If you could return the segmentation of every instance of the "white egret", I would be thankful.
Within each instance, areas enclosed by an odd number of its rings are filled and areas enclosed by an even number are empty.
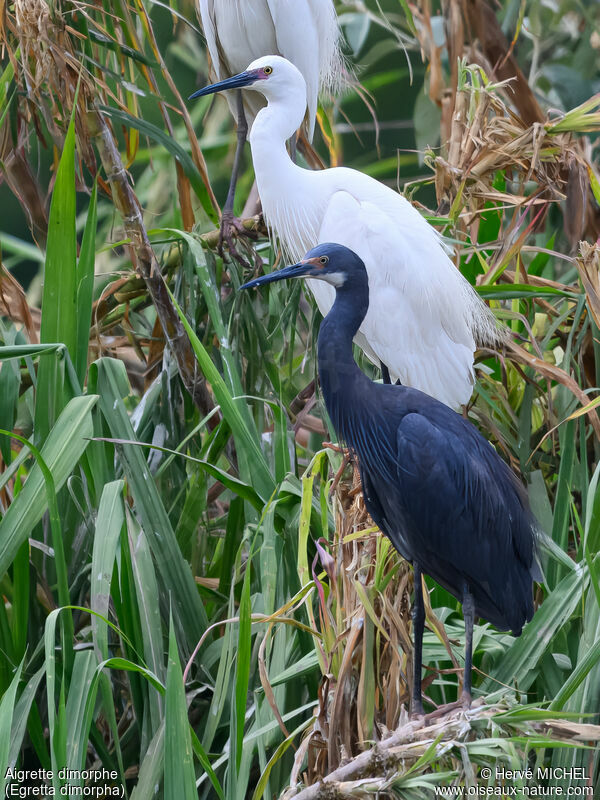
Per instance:
[[[272,52],[285,57],[299,69],[305,81],[308,111],[303,125],[308,138],[312,142],[316,118],[319,90],[334,90],[342,84],[343,59],[340,50],[340,34],[333,0],[198,0],[197,7],[210,55],[212,71],[217,81],[243,70],[250,61]],[[226,239],[231,250],[236,253],[230,237],[233,231],[245,232],[233,215],[234,196],[243,148],[248,129],[265,103],[261,95],[243,95],[239,91],[236,98],[229,92],[226,96],[232,115],[236,118],[238,140],[230,186],[222,217],[221,237]]]
[[[284,145],[303,119],[306,108],[306,84],[297,67],[279,56],[266,56],[253,61],[244,72],[199,91],[197,95],[244,87],[260,92],[268,103],[256,116],[249,138],[258,188],[266,221],[291,259],[298,262],[307,250],[322,242],[340,243],[355,251],[367,266],[371,303],[355,340],[373,362],[387,366],[391,380],[419,389],[454,408],[469,401],[473,382],[473,358],[476,344],[497,342],[498,336],[493,315],[445,253],[439,234],[402,195],[372,178],[352,169],[340,167],[319,171],[305,170],[292,162]],[[333,286],[313,280],[310,286],[322,314],[328,314],[336,295]]]

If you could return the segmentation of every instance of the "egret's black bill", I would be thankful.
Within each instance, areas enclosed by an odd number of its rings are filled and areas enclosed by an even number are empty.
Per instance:
[[[307,262],[301,262],[257,278],[250,281],[241,286],[240,289],[245,289],[258,287],[268,283],[294,278],[299,278],[311,275],[314,269],[314,264]]]
[[[258,70],[249,70],[215,83],[198,90],[191,95],[188,100],[230,89],[242,88],[250,85],[258,79]]]

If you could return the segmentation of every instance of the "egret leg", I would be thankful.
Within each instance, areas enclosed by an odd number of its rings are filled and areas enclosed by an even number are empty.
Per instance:
[[[463,613],[465,625],[465,661],[463,683],[463,688],[461,698],[462,705],[466,708],[470,707],[472,702],[471,686],[472,668],[472,656],[474,613],[474,600],[466,582],[463,583]]]
[[[390,373],[388,367],[380,360],[380,368],[382,375],[383,383],[389,385],[392,383]],[[394,385],[401,385],[400,379],[397,379]]]
[[[244,266],[249,266],[245,260],[238,252],[233,241],[234,235],[245,235],[251,238],[256,238],[256,234],[246,230],[239,219],[235,217],[233,210],[234,204],[236,187],[242,160],[244,146],[247,138],[248,126],[244,110],[242,92],[238,90],[236,95],[237,103],[237,143],[232,173],[227,197],[222,212],[219,242],[219,252],[223,256],[223,243],[225,242],[230,253],[234,257]]]
[[[380,367],[382,375],[383,383],[386,384],[391,384],[391,378],[389,370],[387,366],[380,360]]]
[[[296,133],[290,138],[290,157],[293,163],[297,165],[297,150],[298,134]]]
[[[425,618],[425,613],[422,588],[422,573],[418,564],[413,561],[414,581],[414,597],[412,613],[414,642],[413,659],[413,684],[411,710],[412,716],[424,715],[422,700],[421,678],[422,666],[422,646]]]

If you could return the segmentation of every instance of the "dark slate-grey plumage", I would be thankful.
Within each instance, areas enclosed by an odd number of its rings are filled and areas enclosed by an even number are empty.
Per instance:
[[[533,581],[542,579],[536,556],[536,522],[530,510],[524,490],[514,473],[473,425],[444,404],[413,388],[373,383],[355,364],[351,343],[369,307],[368,278],[363,262],[352,250],[338,244],[323,244],[311,250],[302,262],[254,280],[241,287],[248,288],[288,278],[310,277],[327,281],[336,287],[336,301],[321,325],[318,340],[318,367],[322,392],[333,427],[358,460],[366,507],[380,529],[414,568],[414,681],[412,695],[412,713],[422,713],[421,684],[422,639],[425,617],[420,574],[427,573],[462,603],[465,620],[466,648],[462,703],[471,702],[472,633],[475,614],[516,636],[533,614]]]

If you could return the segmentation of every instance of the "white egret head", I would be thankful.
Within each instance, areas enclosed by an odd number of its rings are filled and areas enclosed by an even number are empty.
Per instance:
[[[289,136],[299,127],[306,110],[307,97],[305,80],[299,70],[288,59],[275,55],[268,55],[255,60],[249,64],[248,68],[243,72],[198,90],[189,97],[191,99],[233,89],[250,89],[261,93],[269,102],[284,110],[280,121],[285,122],[285,127],[290,127]]]
[[[275,55],[261,57],[251,62],[246,70],[231,77],[205,87],[194,92],[188,99],[192,99],[226,90],[246,88],[260,92],[269,100],[284,100],[291,95],[302,96],[306,102],[306,85],[303,77],[299,70],[285,58]]]

